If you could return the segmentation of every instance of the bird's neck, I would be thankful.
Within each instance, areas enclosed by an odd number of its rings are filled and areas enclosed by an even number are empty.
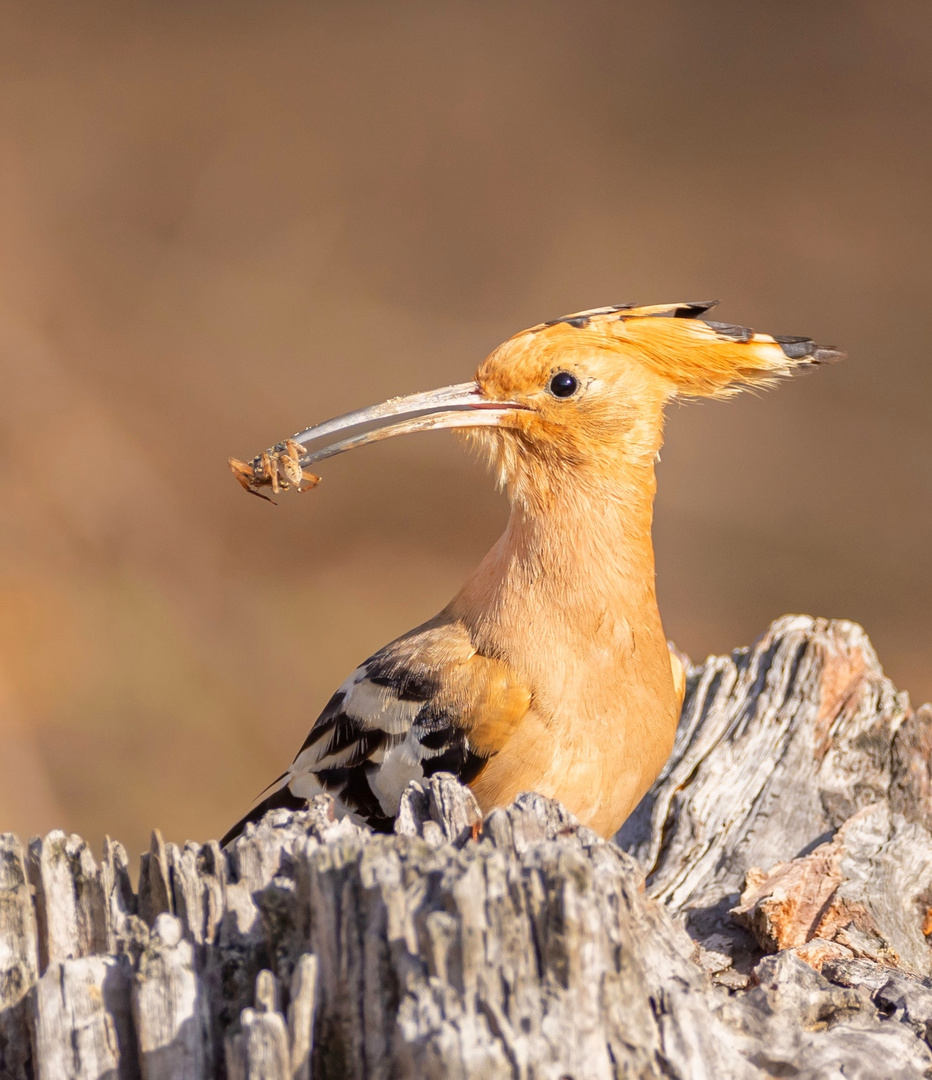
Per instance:
[[[555,480],[551,473],[546,499],[513,499],[511,517],[503,535],[451,605],[456,615],[468,623],[478,642],[495,650],[512,654],[530,641],[531,652],[539,652],[537,644],[560,648],[579,663],[591,655],[605,656],[606,651],[631,649],[631,633],[663,639],[656,603],[651,529],[655,478],[653,464],[622,464],[609,473],[576,469]]]
[[[529,690],[531,705],[525,721],[528,740],[534,741],[510,772],[506,757],[498,768],[494,761],[476,782],[483,806],[504,805],[521,790],[534,790],[563,801],[590,826],[609,836],[619,827],[653,781],[672,749],[679,707],[667,645],[656,602],[651,527],[655,482],[653,464],[624,464],[609,471],[603,461],[599,474],[574,469],[564,482],[551,471],[546,499],[516,499],[506,531],[445,613],[465,626],[477,651],[505,662],[515,682]]]

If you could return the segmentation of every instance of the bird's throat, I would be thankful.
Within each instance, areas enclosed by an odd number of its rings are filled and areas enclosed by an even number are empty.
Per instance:
[[[600,483],[586,482],[586,478],[551,488],[545,501],[514,500],[507,529],[451,605],[482,643],[518,662],[530,662],[534,668],[541,647],[558,648],[566,663],[586,664],[594,657],[601,664],[630,650],[632,635],[658,639],[665,648],[656,602],[651,531],[654,484],[653,466],[618,470]]]

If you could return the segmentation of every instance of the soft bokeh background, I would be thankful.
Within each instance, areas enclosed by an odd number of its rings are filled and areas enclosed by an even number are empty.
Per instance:
[[[155,824],[176,840],[217,836],[289,760],[329,693],[367,653],[439,609],[499,532],[506,504],[448,433],[400,440],[328,463],[320,491],[273,507],[244,495],[225,469],[228,454],[245,457],[304,425],[385,397],[462,380],[500,339],[546,317],[607,303],[725,298],[719,317],[779,333],[803,333],[848,349],[850,360],[761,397],[672,410],[660,478],[656,533],[660,597],[669,635],[696,658],[746,643],[788,610],[852,618],[866,625],[891,676],[917,700],[932,698],[932,440],[929,429],[932,322],[932,4],[903,2],[495,2],[97,2],[0,4],[0,827],[29,834],[60,825],[98,842],[106,831],[138,850]]]

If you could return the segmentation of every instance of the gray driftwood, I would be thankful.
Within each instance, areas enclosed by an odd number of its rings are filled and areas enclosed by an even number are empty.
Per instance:
[[[317,1080],[402,1077],[541,1080],[631,1078],[932,1077],[932,779],[932,708],[913,710],[885,679],[865,634],[854,624],[791,617],[780,620],[751,648],[692,667],[676,749],[664,773],[613,844],[582,828],[557,804],[531,794],[481,820],[470,792],[443,775],[406,793],[394,836],[379,836],[334,815],[326,798],[297,813],[271,812],[224,853],[215,842],[177,847],[155,833],[134,890],[123,848],[109,840],[98,860],[80,838],[55,832],[24,847],[13,835],[0,836],[0,1078],[203,1078]]]

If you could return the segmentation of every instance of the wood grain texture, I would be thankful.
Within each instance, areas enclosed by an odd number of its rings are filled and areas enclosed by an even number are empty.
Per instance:
[[[0,1077],[249,1078],[573,1078],[859,1078],[932,1076],[932,858],[930,760],[932,709],[913,710],[885,679],[863,630],[853,625],[791,616],[776,623],[753,647],[689,668],[683,717],[671,762],[614,844],[583,828],[558,803],[530,794],[480,820],[473,794],[442,773],[406,791],[393,837],[335,818],[327,796],[315,799],[306,811],[272,811],[224,852],[214,843],[177,846],[154,834],[134,891],[121,847],[109,841],[99,862],[80,839],[55,832],[25,849],[14,836],[0,836]]]
[[[1,834],[0,839],[0,1075],[11,1080],[24,1080],[28,1076],[31,1057],[27,1007],[30,990],[35,986],[39,973],[38,942],[35,912],[30,892],[23,847],[13,834]]]

